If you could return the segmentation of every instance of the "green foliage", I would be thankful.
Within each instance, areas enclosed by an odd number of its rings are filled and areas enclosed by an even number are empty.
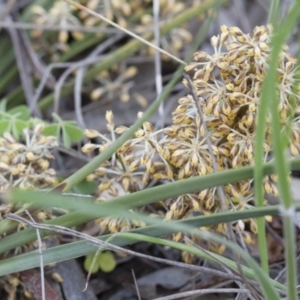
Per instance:
[[[83,133],[81,129],[76,125],[76,122],[72,121],[65,121],[60,118],[57,114],[53,113],[52,116],[55,122],[56,123],[44,125],[46,126],[45,127],[43,131],[43,134],[47,135],[51,135],[55,136],[59,141],[62,138],[63,143],[66,148],[70,148],[73,141],[74,142],[78,142],[82,139],[83,135]]]
[[[92,273],[92,274],[96,273],[100,270],[107,273],[112,271],[115,269],[116,265],[116,261],[113,254],[109,251],[104,251],[106,252],[101,252],[99,255],[92,253],[86,256],[84,263],[84,267],[86,271]]]
[[[95,263],[93,264],[95,253],[92,253],[90,254],[85,257],[84,264],[84,268],[86,272],[89,272],[93,274],[97,273],[99,269],[99,266]]]
[[[7,102],[5,99],[0,101],[0,134],[3,134],[4,132],[8,132],[12,134],[16,139],[19,139],[22,133],[23,129],[29,126],[30,114],[28,107],[24,105],[20,105],[11,109],[7,110]]]
[[[188,179],[126,195],[104,203],[93,203],[84,199],[67,199],[51,193],[40,195],[20,194],[16,193],[11,196],[14,201],[19,203],[31,201],[43,206],[66,208],[72,212],[45,223],[72,227],[86,222],[88,218],[93,219],[105,216],[116,216],[143,218],[133,212],[126,214],[129,209],[164,200],[175,195],[180,195],[209,187],[220,186],[246,178],[255,178],[255,183],[260,182],[267,173],[281,172],[279,179],[279,185],[284,205],[263,207],[264,196],[262,186],[255,184],[256,192],[257,207],[248,210],[224,212],[205,216],[193,217],[175,222],[162,222],[158,219],[144,219],[149,222],[146,227],[133,230],[125,234],[121,233],[113,236],[113,244],[120,245],[126,245],[131,244],[133,240],[160,244],[192,253],[204,259],[211,260],[217,263],[221,262],[237,274],[241,270],[246,278],[257,280],[261,284],[264,299],[279,299],[278,289],[285,290],[279,283],[268,277],[268,261],[266,253],[264,216],[282,214],[284,221],[284,234],[288,279],[288,299],[297,299],[295,268],[295,245],[292,214],[287,214],[294,209],[300,210],[300,206],[292,204],[289,192],[289,187],[286,176],[290,167],[299,167],[300,160],[288,161],[284,157],[287,135],[284,142],[280,141],[280,135],[274,139],[275,157],[275,163],[264,164],[262,160],[263,135],[257,139],[257,160],[253,167],[246,167]],[[262,238],[259,243],[262,249],[260,257],[263,268],[259,267],[249,255],[243,253],[239,246],[224,239],[199,230],[199,234],[205,239],[225,244],[244,259],[248,266],[240,265],[241,269],[237,267],[236,261],[230,261],[224,257],[207,252],[203,253],[196,247],[166,240],[153,239],[157,236],[162,236],[180,231],[187,232],[187,225],[195,229],[208,224],[217,224],[250,218],[257,218],[262,217],[258,230]],[[84,181],[85,176],[97,168],[99,164],[112,156],[130,137],[157,109],[166,94],[165,90],[161,97],[150,108],[129,130],[92,161],[64,181],[60,188],[64,191],[72,189],[77,193],[85,194],[94,193],[97,184]],[[47,249],[43,254],[45,263],[86,255],[84,266],[85,270],[94,273],[99,271],[108,272],[112,271],[116,265],[114,255],[110,252],[102,252],[98,254],[87,254],[94,250],[88,242],[78,242]],[[263,134],[268,106],[272,105],[274,117],[277,113],[276,109],[275,84],[276,54],[296,19],[300,9],[299,4],[295,4],[295,8],[288,18],[290,23],[283,23],[282,30],[278,30],[279,39],[274,38],[273,48],[271,57],[272,65],[266,77],[264,89],[262,93],[262,107],[260,107],[259,128]],[[6,109],[6,101],[1,101],[0,106],[0,135],[7,131],[17,139],[21,137],[23,129],[39,122],[44,122],[38,119],[31,119],[29,110],[25,105],[16,106],[12,109]],[[45,124],[44,134],[56,136],[68,149],[73,142],[79,142],[84,134],[74,121],[64,121],[57,114],[53,114],[54,124]],[[0,264],[0,273],[4,275],[39,265],[37,251],[5,259]],[[0,239],[0,252],[22,246],[28,242],[36,239],[35,229],[26,229]],[[89,71],[86,80],[94,76],[97,71],[104,69],[110,64],[116,61],[114,53],[106,60]],[[273,7],[271,11],[270,20],[277,20],[279,1],[273,0]],[[274,133],[280,132],[282,128],[277,119],[273,121],[272,128]],[[0,231],[5,233],[12,222],[8,226],[6,220],[0,220]],[[139,46],[137,42],[133,42],[127,54],[133,53]],[[70,89],[64,87],[62,95],[69,94],[75,82],[71,82]],[[121,48],[116,53],[122,52],[118,60],[124,59],[125,48]],[[181,75],[176,74],[175,83]],[[37,2],[46,3],[46,0],[38,0]],[[107,241],[107,236],[99,238]],[[42,235],[50,234],[42,231]],[[80,42],[81,46],[87,43]],[[285,206],[286,212],[281,208]],[[139,236],[135,233],[145,234]]]
[[[85,180],[83,180],[83,181],[79,183],[73,187],[74,192],[80,194],[88,194],[90,195],[95,193],[97,189],[97,185],[98,186],[96,182],[92,182]]]
[[[99,268],[104,272],[110,272],[114,270],[116,266],[116,261],[113,254],[111,252],[107,251],[105,252],[101,252],[97,260]]]
[[[83,133],[81,129],[77,126],[75,121],[65,121],[60,118],[57,114],[53,113],[53,119],[56,123],[48,124],[41,120],[37,118],[31,118],[29,108],[25,105],[21,105],[14,107],[10,109],[7,109],[7,102],[4,98],[0,103],[0,135],[2,135],[6,132],[10,133],[14,136],[16,140],[19,140],[25,128],[31,128],[38,123],[44,123],[45,127],[42,134],[49,136],[55,136],[59,141],[61,138],[63,143],[66,148],[70,148],[73,142],[78,142],[83,138]]]

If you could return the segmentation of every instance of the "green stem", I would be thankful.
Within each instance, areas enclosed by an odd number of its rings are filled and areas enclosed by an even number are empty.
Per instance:
[[[49,224],[54,224],[68,227],[72,227],[110,214],[112,215],[121,214],[131,209],[167,199],[216,186],[221,186],[229,183],[233,183],[251,178],[253,178],[253,167],[250,166],[218,172],[215,174],[194,177],[167,184],[120,197],[97,205],[86,199],[78,197],[74,198],[65,196],[40,193],[32,191],[14,191],[11,198],[16,202],[21,202],[28,203],[28,199],[40,206],[63,207],[69,210],[78,210],[51,220],[44,223]],[[265,207],[254,208],[250,210],[235,212],[229,212],[201,217],[201,226],[208,226],[213,224],[233,222],[239,219],[246,219],[278,214],[280,211],[279,206],[269,206]],[[25,244],[36,239],[35,232],[32,228],[21,231],[0,239],[0,253]],[[16,223],[8,220],[2,220],[0,223],[0,234],[2,235],[12,229]],[[264,165],[263,171],[265,175],[274,173],[274,169],[272,164],[269,163]],[[300,158],[291,161],[291,166],[293,170],[300,169]],[[200,226],[198,217],[193,219],[199,227]],[[50,233],[40,232],[44,235],[48,235]],[[300,210],[300,204],[296,208]],[[181,223],[186,221],[177,221]]]
[[[200,238],[207,240],[211,240],[219,244],[224,245],[243,258],[252,269],[246,268],[242,264],[240,266],[244,275],[248,278],[258,280],[264,293],[265,299],[276,300],[274,299],[280,300],[276,291],[274,287],[281,288],[279,289],[285,290],[285,286],[280,284],[277,282],[272,280],[263,272],[261,270],[257,263],[250,255],[235,244],[213,233],[209,232],[204,232],[200,230],[195,231],[195,235],[199,235]],[[167,240],[161,239],[154,237],[144,236],[139,234],[125,233],[121,233],[117,235],[119,235],[126,238],[133,239],[137,241],[143,241],[148,242],[152,244],[160,244],[179,249],[182,251],[187,251],[213,262],[217,264],[221,262],[234,271],[238,273],[240,269],[236,266],[236,262],[232,261],[214,253],[209,253],[209,254],[204,251],[193,246],[189,246],[185,245],[185,247],[180,243],[171,242]]]
[[[270,110],[272,114],[272,135],[274,147],[274,162],[276,173],[278,177],[278,183],[280,199],[282,203],[282,210],[284,230],[285,246],[285,253],[288,291],[288,300],[294,300],[298,299],[296,286],[297,286],[296,254],[295,231],[294,226],[293,201],[290,187],[288,179],[290,170],[288,162],[286,157],[287,145],[283,140],[282,131],[278,109],[278,97],[276,94],[276,87],[278,60],[283,44],[290,34],[300,14],[300,2],[297,1],[279,30],[274,35],[272,41],[271,59],[269,65],[269,69],[266,76],[262,92],[262,101],[266,101],[270,107]]]
[[[273,25],[274,29],[278,28],[279,24],[278,25],[280,4],[281,1],[279,0],[271,0],[270,8],[269,10],[268,23],[271,23]]]

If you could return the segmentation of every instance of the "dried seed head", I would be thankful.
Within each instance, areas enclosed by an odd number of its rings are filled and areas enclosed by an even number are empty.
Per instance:
[[[83,153],[90,153],[94,151],[95,149],[100,148],[96,145],[91,143],[88,143],[84,145],[81,149]]]
[[[87,137],[92,139],[97,137],[99,136],[99,132],[95,130],[91,129],[86,129],[84,132],[84,133]]]
[[[128,127],[124,126],[117,126],[119,127],[115,128],[115,133],[119,134],[123,134],[127,129],[128,131]]]
[[[114,124],[114,117],[112,111],[106,111],[105,117],[108,124],[112,126],[113,128]]]
[[[195,53],[194,54],[194,60],[196,61],[200,61],[198,62],[202,61],[206,60],[206,59],[208,56],[208,54],[203,51],[199,51]]]
[[[218,45],[220,40],[219,34],[218,36],[213,36],[210,41],[212,46],[215,48],[219,46]]]

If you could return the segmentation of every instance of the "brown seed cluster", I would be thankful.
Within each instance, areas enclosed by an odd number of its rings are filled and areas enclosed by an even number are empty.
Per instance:
[[[38,25],[61,26],[62,28],[58,33],[43,34],[43,30],[39,29],[32,31],[31,35],[36,42],[35,47],[37,51],[46,48],[52,52],[52,58],[58,60],[58,53],[68,51],[69,48],[68,43],[71,38],[78,40],[84,39],[85,32],[80,31],[72,31],[70,33],[62,27],[67,26],[82,27],[94,27],[99,26],[103,28],[108,27],[107,23],[83,10],[79,11],[71,5],[62,0],[57,0],[47,9],[38,5],[33,6],[31,10],[32,15],[31,17],[33,22]],[[80,0],[78,2],[93,11],[100,14],[113,21],[122,27],[132,29],[141,33],[149,30],[149,27],[153,26],[154,22],[151,12],[152,8],[152,1],[148,0],[114,0],[110,1],[92,0]],[[183,27],[181,28],[174,28],[166,37],[161,40],[162,47],[174,55],[179,55],[179,51],[188,43],[192,42],[192,34]],[[160,20],[165,22],[172,19],[176,15],[191,5],[199,5],[200,0],[196,1],[184,1],[172,0],[166,1],[164,0],[159,2],[160,6]],[[146,51],[147,54],[153,54],[153,50],[149,47]],[[164,54],[162,58],[169,59]]]
[[[262,84],[267,70],[270,51],[271,27],[257,26],[251,34],[245,34],[239,28],[222,26],[220,34],[210,39],[215,53],[211,54],[200,51],[194,54],[194,62],[187,65],[186,70],[192,77],[192,82],[198,98],[196,103],[192,95],[188,95],[179,99],[177,108],[173,111],[173,124],[157,132],[148,121],[136,132],[134,138],[127,141],[107,164],[113,169],[112,163],[122,166],[122,174],[130,172],[129,182],[139,185],[138,189],[122,189],[126,192],[132,192],[141,189],[154,180],[167,181],[175,181],[194,176],[209,174],[216,171],[235,168],[253,164],[253,156],[256,128],[257,111],[261,95]],[[286,45],[281,51],[277,69],[277,80],[276,91],[280,100],[278,108],[283,132],[286,137],[291,156],[299,155],[299,144],[300,124],[296,113],[299,106],[299,72],[296,68],[296,59],[286,52]],[[195,213],[212,214],[221,210],[220,200],[215,187],[195,193],[183,195],[165,202],[165,218],[169,220],[179,219],[194,215]],[[234,184],[228,184],[223,187],[225,202],[229,210],[240,210],[249,209],[254,206],[253,180],[244,180]],[[255,220],[244,220],[236,223],[234,228],[240,231],[246,243],[253,242],[253,235],[257,233],[257,226]],[[268,113],[264,145],[265,162],[271,158],[272,151],[271,126],[272,114]],[[263,183],[266,194],[278,195],[276,184],[277,179],[275,175],[264,177]],[[226,233],[226,226],[222,224],[206,229]],[[92,174],[93,178],[101,181],[99,188],[102,191],[105,181],[103,175]],[[121,134],[127,129],[120,125],[111,134]],[[225,248],[211,244],[209,248],[221,253]],[[103,138],[104,144],[92,146],[103,150],[108,143]],[[111,179],[111,183],[125,175],[113,175]],[[174,240],[180,240],[183,236],[179,233],[174,235]],[[212,152],[208,146],[208,138],[212,145]],[[217,164],[217,170],[213,168],[213,159]],[[184,79],[184,84],[188,87],[188,82]],[[199,114],[200,108],[202,112],[202,118]]]
[[[49,160],[54,158],[50,151],[57,146],[57,142],[55,138],[50,136],[43,136],[41,133],[43,129],[43,125],[38,123],[33,130],[27,129],[24,130],[24,142],[16,141],[14,137],[8,133],[5,133],[3,137],[0,137],[0,169],[1,173],[0,178],[0,192],[3,193],[7,192],[12,187],[18,187],[22,189],[43,188],[54,186],[57,182],[54,169],[50,168]]]
[[[54,169],[50,168],[50,164],[49,160],[54,158],[51,152],[58,144],[55,137],[49,136],[44,136],[42,133],[44,127],[42,123],[38,123],[33,129],[27,128],[23,130],[22,138],[16,139],[8,132],[4,133],[0,140],[0,193],[7,193],[13,186],[22,189],[36,189],[51,188],[57,184],[56,173]],[[27,298],[32,298],[32,295],[27,291],[18,274],[3,276],[0,280],[0,284],[8,295],[8,299],[16,299],[17,291],[22,290]],[[1,258],[26,252],[38,248],[37,241],[16,248],[12,251],[6,252],[1,255]],[[0,203],[0,220],[6,214],[18,211],[20,214],[20,206],[16,206],[12,204],[4,203]],[[33,218],[39,221],[43,221],[52,218],[52,213],[49,211],[39,210],[32,214]],[[15,231],[23,230],[25,226],[23,223],[19,223]],[[4,231],[3,236],[8,234]]]
[[[122,196],[145,188],[142,178],[143,178],[144,174],[141,170],[137,171],[139,165],[135,166],[134,157],[132,153],[128,154],[123,150],[128,148],[124,145],[110,160],[105,162],[96,169],[94,173],[89,175],[87,178],[88,181],[99,181],[98,191],[96,195],[99,202],[108,201],[118,196]],[[100,144],[88,143],[82,147],[82,151],[87,154],[96,151],[100,153],[106,149],[111,144],[115,141],[117,134],[121,134],[128,129],[124,126],[115,127],[113,114],[110,110],[106,112],[107,129],[110,133],[110,137],[102,134],[95,130],[86,130],[85,135],[89,138],[98,139]],[[137,221],[131,221],[127,219],[119,218],[111,218],[107,217],[96,221],[102,228],[106,228],[111,232],[117,232],[131,229],[137,226],[144,226],[144,223]]]
[[[140,94],[136,92],[132,92],[131,89],[134,85],[134,81],[132,79],[136,76],[138,72],[138,68],[134,66],[126,66],[123,64],[119,64],[114,66],[108,71],[103,71],[98,74],[95,81],[95,88],[93,88],[90,94],[90,98],[94,101],[98,100],[102,100],[106,102],[116,100],[114,99],[119,99],[121,102],[126,103],[133,97],[139,105],[144,108],[148,105],[147,100]]]

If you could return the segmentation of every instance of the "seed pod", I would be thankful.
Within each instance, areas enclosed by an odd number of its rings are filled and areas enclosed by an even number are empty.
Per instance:
[[[58,39],[60,43],[65,44],[67,43],[68,37],[68,32],[65,30],[63,30],[59,32],[59,35]]]
[[[202,51],[197,51],[199,52],[194,53],[194,60],[197,61],[203,61],[207,58],[208,54],[206,52]]]
[[[94,144],[88,143],[84,145],[81,149],[83,153],[90,153],[96,149],[97,147],[98,149],[98,146]]]
[[[220,39],[219,35],[215,36],[213,36],[210,40],[211,44],[214,48],[218,47]]]
[[[118,126],[116,129],[115,127],[115,131],[114,129],[115,133],[119,134],[123,134],[124,132],[128,130],[128,127],[124,126],[120,125],[122,126]]]
[[[84,133],[86,136],[87,137],[93,139],[91,138],[95,138],[99,136],[100,135],[98,131],[91,129],[86,129],[84,132]]]
[[[106,111],[105,117],[107,122],[109,122],[107,123],[113,126],[114,124],[114,117],[112,111]]]

